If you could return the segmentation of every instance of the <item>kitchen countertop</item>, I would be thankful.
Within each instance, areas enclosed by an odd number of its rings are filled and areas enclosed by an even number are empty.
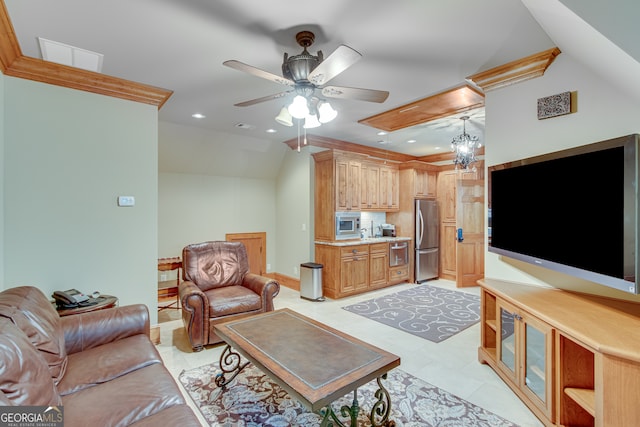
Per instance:
[[[313,243],[318,244],[332,246],[350,246],[366,244],[370,244],[390,242],[410,241],[412,239],[408,237],[374,237],[372,238],[366,238],[349,240],[337,241],[316,241]]]

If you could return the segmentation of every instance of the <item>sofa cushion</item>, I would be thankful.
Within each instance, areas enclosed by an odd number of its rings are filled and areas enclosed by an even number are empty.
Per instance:
[[[68,359],[67,372],[58,385],[58,392],[62,396],[109,381],[154,363],[161,363],[161,358],[155,347],[146,335],[141,334],[126,338],[77,353],[69,354]]]
[[[216,288],[205,292],[209,301],[210,311],[210,318],[216,317],[220,317],[260,310],[262,306],[261,296],[242,286],[230,286],[228,287]]]
[[[112,380],[62,397],[62,404],[64,405],[65,427],[107,426],[127,426],[171,407],[186,404],[177,385],[166,368],[161,364],[153,364]],[[171,424],[159,423],[163,426]]]
[[[189,426],[200,427],[203,425],[198,419],[191,408],[186,404],[170,407],[147,417],[131,425],[131,427],[147,427],[170,426],[188,427]]]
[[[9,320],[0,318],[0,392],[14,405],[56,406],[61,404],[61,400],[58,394],[53,380],[49,372],[49,368],[41,352],[36,349],[24,333]]]
[[[61,327],[59,315],[49,300],[40,289],[30,286],[23,286],[0,291],[0,316],[10,319],[27,337],[44,358],[49,368],[50,376],[57,383],[64,376],[67,360],[67,355],[64,340],[64,334]]]

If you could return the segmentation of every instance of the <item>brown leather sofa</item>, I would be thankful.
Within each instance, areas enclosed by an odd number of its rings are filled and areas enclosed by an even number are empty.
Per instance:
[[[186,246],[182,251],[183,269],[183,281],[179,285],[179,291],[182,307],[182,319],[193,350],[200,351],[207,345],[223,342],[214,332],[214,324],[264,312],[273,311],[273,300],[279,292],[280,286],[276,280],[250,273],[246,249],[241,242],[211,241]]]
[[[26,286],[8,289],[0,293],[0,406],[62,406],[65,427],[86,426],[202,426],[185,401],[174,379],[164,365],[157,350],[149,338],[150,327],[148,309],[143,305],[131,305],[60,318],[50,301],[38,288]]]

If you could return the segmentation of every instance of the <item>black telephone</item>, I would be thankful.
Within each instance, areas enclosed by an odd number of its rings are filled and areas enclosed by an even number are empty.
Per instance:
[[[55,300],[57,305],[66,308],[72,308],[80,306],[89,303],[90,298],[86,295],[75,289],[70,289],[65,291],[54,291],[53,295],[52,295]]]

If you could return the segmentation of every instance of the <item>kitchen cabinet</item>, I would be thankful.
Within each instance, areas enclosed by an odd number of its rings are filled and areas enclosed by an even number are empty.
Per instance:
[[[312,154],[314,161],[314,204],[315,208],[314,223],[314,240],[329,241],[335,241],[335,212],[365,210],[391,212],[398,211],[399,207],[398,203],[400,191],[397,165],[373,159],[367,156],[331,149]]]
[[[546,426],[595,426],[600,427],[640,425],[640,408],[637,403],[640,398],[640,303],[615,299],[486,278],[478,282],[481,287],[481,343],[478,353],[479,361],[490,366]]]
[[[380,168],[380,188],[379,192],[380,196],[380,204],[383,211],[395,211],[399,210],[399,170],[390,167],[384,166]]]
[[[340,265],[341,272],[340,289],[341,293],[353,293],[367,289],[369,285],[369,260],[368,245],[362,245],[345,248],[340,249],[341,255]]]
[[[366,244],[359,242],[352,244],[315,243],[315,262],[323,265],[322,283],[324,296],[334,299],[357,294],[399,283],[408,280],[409,274],[408,264],[390,268],[389,253],[391,241],[386,240]],[[392,242],[405,242],[409,239],[394,239]]]
[[[360,195],[361,163],[357,161],[343,158],[338,158],[335,162],[335,186],[336,190],[335,199],[335,207],[336,211],[360,210]]]
[[[361,164],[361,178],[360,185],[361,191],[360,196],[361,210],[375,210],[380,209],[380,167],[376,164],[366,162]]]
[[[414,196],[417,198],[435,198],[436,196],[437,172],[427,170],[415,169],[413,170],[414,176]]]
[[[387,285],[388,279],[387,277],[389,268],[389,248],[388,243],[378,243],[376,244],[371,244],[369,251],[369,287],[382,287]]]

